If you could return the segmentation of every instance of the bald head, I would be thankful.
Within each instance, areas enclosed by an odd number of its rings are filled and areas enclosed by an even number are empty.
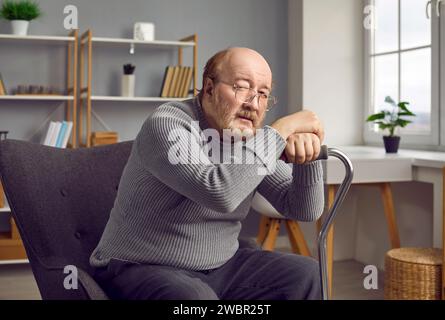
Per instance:
[[[230,48],[221,64],[221,70],[220,74],[224,76],[236,74],[238,76],[246,77],[246,79],[252,78],[263,79],[269,83],[264,83],[268,88],[270,90],[272,79],[272,73],[268,63],[264,58],[264,57],[254,50],[247,48]]]

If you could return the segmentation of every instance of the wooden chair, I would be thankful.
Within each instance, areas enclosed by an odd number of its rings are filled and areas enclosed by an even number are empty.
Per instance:
[[[275,247],[276,241],[280,230],[281,222],[285,224],[291,246],[293,252],[305,256],[312,256],[298,222],[293,220],[288,219],[282,215],[260,194],[256,191],[252,204],[252,208],[261,214],[261,218],[257,240],[258,245],[262,246],[263,250],[273,251]]]

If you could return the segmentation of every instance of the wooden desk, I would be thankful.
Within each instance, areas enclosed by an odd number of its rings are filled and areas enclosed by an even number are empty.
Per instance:
[[[443,247],[445,256],[445,239],[444,235],[445,223],[445,208],[444,204],[445,194],[445,152],[432,152],[412,150],[399,150],[399,154],[386,154],[383,148],[362,146],[344,146],[338,148],[350,158],[354,167],[354,175],[353,184],[377,185],[381,191],[392,247],[400,247],[400,242],[394,209],[390,182],[419,181],[433,184],[434,199],[433,210],[433,247]],[[344,177],[344,168],[339,160],[333,158],[324,162],[324,168],[325,180],[329,190],[328,205],[332,204],[336,185],[340,184]],[[328,252],[327,256],[329,265],[328,269],[330,288],[332,288],[333,239],[334,230],[329,231],[327,242]],[[445,259],[442,268],[442,299],[445,299]]]

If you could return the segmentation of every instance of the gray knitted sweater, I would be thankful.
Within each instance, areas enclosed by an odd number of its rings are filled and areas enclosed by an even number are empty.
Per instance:
[[[304,165],[289,165],[278,159],[285,148],[286,143],[276,130],[269,126],[264,126],[264,136],[259,143],[276,143],[276,150],[260,156],[248,142],[241,141],[247,154],[256,160],[254,164],[217,162],[202,155],[202,134],[209,125],[197,98],[181,102],[170,102],[159,106],[145,122],[134,142],[131,153],[122,175],[113,208],[101,239],[90,258],[90,264],[94,267],[106,266],[112,258],[140,263],[166,265],[193,270],[203,270],[219,267],[234,255],[238,248],[238,237],[241,227],[241,222],[248,214],[254,194],[257,190],[281,213],[289,218],[304,221],[313,221],[321,215],[324,207],[323,175],[320,161]],[[188,150],[195,150],[188,154],[192,159],[191,163],[172,164],[169,160],[169,152],[174,148]],[[266,168],[274,164],[276,169],[265,175],[258,174],[258,168]],[[175,130],[180,133],[182,139],[170,140],[168,135]],[[198,129],[192,125],[192,121],[199,121]]]

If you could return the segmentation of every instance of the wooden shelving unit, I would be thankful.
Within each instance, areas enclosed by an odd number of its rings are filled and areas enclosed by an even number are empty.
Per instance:
[[[29,103],[33,101],[58,101],[65,103],[66,111],[65,117],[66,121],[73,121],[73,127],[70,144],[72,148],[77,147],[77,95],[78,97],[77,84],[78,54],[78,30],[74,30],[67,36],[39,36],[35,35],[23,36],[18,36],[7,34],[0,34],[0,46],[7,44],[13,45],[17,42],[28,42],[31,46],[36,43],[47,45],[66,45],[67,49],[67,59],[66,72],[67,82],[66,95],[4,95],[0,96],[0,102],[16,101],[25,103]],[[23,244],[12,216],[10,216],[9,221],[10,227],[9,231],[4,232],[0,232],[0,264],[11,263],[24,263],[28,262]],[[10,208],[5,198],[5,206],[0,209],[0,214],[6,214],[11,212]]]
[[[5,232],[0,232],[0,261],[19,260],[27,258],[25,250],[21,239],[16,225],[11,215],[9,218],[10,230]],[[10,213],[10,208],[5,198],[5,206],[0,209],[0,213]]]
[[[15,100],[22,101],[29,100],[34,101],[38,100],[43,101],[74,101],[75,97],[71,96],[67,96],[63,95],[59,96],[53,95],[3,95],[5,96],[0,96],[0,100]]]
[[[73,128],[71,136],[70,144],[73,148],[77,147],[77,80],[78,58],[78,45],[79,41],[78,34],[78,30],[72,30],[68,36],[57,36],[35,35],[19,36],[8,34],[0,34],[0,43],[8,43],[13,44],[16,42],[29,42],[31,46],[34,43],[49,45],[58,45],[62,44],[67,46],[67,59],[66,72],[67,82],[66,95],[8,95],[0,96],[0,102],[5,101],[60,101],[66,103],[65,121],[73,121]]]
[[[131,97],[111,96],[91,96],[91,100],[94,101],[114,101],[145,102],[157,102],[176,101],[180,101],[186,99],[184,98],[171,98],[151,97]]]
[[[115,46],[126,45],[173,48],[178,50],[178,65],[182,67],[183,59],[183,48],[193,48],[193,94],[197,95],[197,49],[198,43],[196,34],[184,38],[177,41],[165,41],[161,40],[149,41],[142,41],[131,39],[112,38],[102,37],[93,37],[92,30],[88,30],[80,36],[80,69],[79,78],[80,76],[79,105],[78,109],[79,113],[79,141],[83,132],[83,112],[85,112],[85,130],[85,142],[80,142],[80,146],[91,147],[91,137],[92,133],[91,126],[92,102],[97,101],[115,101],[138,102],[156,102],[177,101],[184,100],[184,98],[139,97],[101,96],[93,95],[92,84],[92,79],[93,73],[92,64],[93,44]],[[84,76],[86,66],[86,81],[84,87]]]
[[[0,40],[23,41],[21,40],[30,41],[35,41],[47,43],[66,42],[74,42],[75,38],[74,34],[72,33],[68,36],[58,36],[36,35],[32,35],[20,36],[9,34],[0,34]]]

